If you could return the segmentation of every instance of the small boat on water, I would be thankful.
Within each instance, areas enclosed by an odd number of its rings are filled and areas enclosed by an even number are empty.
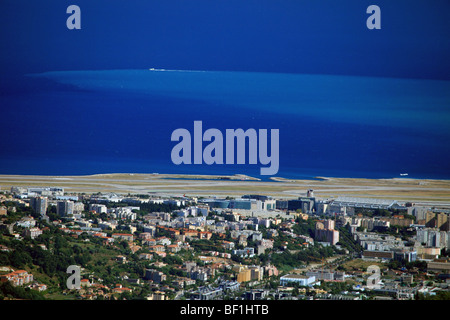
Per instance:
[[[400,173],[400,176],[408,176],[408,173]]]

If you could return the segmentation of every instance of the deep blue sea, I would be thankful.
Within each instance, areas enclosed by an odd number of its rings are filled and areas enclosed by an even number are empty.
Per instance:
[[[176,128],[186,128],[192,132],[194,120],[202,120],[203,128],[231,129],[280,129],[280,168],[276,176],[291,178],[338,177],[393,178],[405,173],[412,178],[450,179],[450,81],[321,75],[262,73],[220,71],[132,70],[108,70],[104,71],[58,71],[0,80],[0,174],[78,175],[102,173],[135,173],[246,174],[267,179],[259,174],[260,165],[174,165],[171,160],[171,150],[176,143],[170,140],[171,134]]]

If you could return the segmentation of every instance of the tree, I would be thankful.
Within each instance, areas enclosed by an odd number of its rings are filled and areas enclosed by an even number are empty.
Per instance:
[[[28,289],[30,288],[15,287],[8,281],[0,283],[0,299],[4,299],[6,297],[14,298],[18,299],[35,300],[45,300],[44,296],[41,293],[34,290]]]
[[[397,260],[391,260],[388,265],[389,268],[394,269],[398,269],[402,267],[402,264]]]
[[[9,258],[9,254],[5,252],[0,252],[0,265],[5,266],[11,265],[11,263]]]
[[[119,249],[123,250],[127,250],[129,249],[129,245],[127,241],[123,240],[121,241],[116,245],[120,248]]]
[[[314,220],[310,219],[309,218],[306,222],[302,219],[298,218],[296,223],[293,227],[293,229],[294,233],[311,237],[313,237],[315,232],[315,224]]]
[[[29,252],[23,251],[14,250],[11,254],[9,259],[13,267],[20,268],[20,269],[24,268],[27,264],[31,264],[32,263],[32,259],[28,253]]]

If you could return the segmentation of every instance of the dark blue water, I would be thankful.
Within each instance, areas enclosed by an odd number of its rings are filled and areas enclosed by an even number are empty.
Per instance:
[[[3,79],[0,85],[0,174],[76,175],[119,172],[140,173],[232,174],[239,173],[265,178],[259,175],[260,165],[174,165],[169,157],[175,142],[170,141],[171,132],[178,128],[185,128],[193,132],[193,121],[202,120],[203,128],[232,129],[280,129],[280,168],[277,176],[297,178],[310,178],[318,176],[384,178],[400,177],[400,173],[408,173],[411,178],[450,179],[449,121],[450,117],[450,82],[443,81],[311,75],[231,72],[151,71],[146,70],[113,70],[105,71],[52,72],[12,79]]]

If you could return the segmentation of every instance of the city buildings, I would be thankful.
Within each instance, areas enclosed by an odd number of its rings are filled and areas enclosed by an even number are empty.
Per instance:
[[[167,278],[167,276],[163,273],[159,271],[152,269],[146,269],[145,272],[144,279],[146,280],[150,280],[156,283],[160,283],[166,280]]]
[[[345,279],[345,272],[334,271],[330,270],[315,269],[307,271],[305,275],[308,277],[315,277],[316,280],[331,281],[344,281]]]
[[[447,257],[447,259],[443,258],[444,259],[435,259],[427,263],[427,271],[435,273],[441,273],[450,276],[450,261]]]
[[[305,197],[275,200],[268,196],[245,195],[237,199],[206,199],[176,198],[152,199],[110,194],[102,199],[106,202],[97,203],[100,195],[84,195],[81,202],[38,196],[18,200],[39,210],[38,199],[47,198],[47,204],[56,204],[58,217],[52,215],[52,221],[46,221],[67,234],[69,240],[87,242],[94,252],[94,244],[117,250],[107,264],[111,268],[120,267],[120,281],[126,283],[125,287],[115,283],[111,285],[108,295],[136,294],[143,285],[151,287],[153,293],[145,299],[191,299],[208,300],[229,297],[244,299],[269,299],[275,297],[286,299],[313,298],[305,293],[316,293],[327,299],[353,299],[357,293],[333,295],[320,291],[320,285],[328,286],[346,284],[348,279],[360,284],[368,277],[359,269],[357,274],[346,271],[319,257],[302,254],[305,250],[328,252],[335,250],[348,259],[360,259],[362,264],[397,261],[401,264],[426,261],[428,274],[444,279],[449,272],[448,261],[442,261],[441,253],[448,247],[448,231],[443,230],[446,224],[446,214],[425,209],[408,209],[413,215],[404,218],[396,212],[385,217],[364,215],[355,207],[344,207],[340,214],[330,215],[330,208],[338,202],[317,199],[311,190]],[[38,237],[45,229],[41,228],[42,220],[25,215],[12,224],[3,225],[13,208],[9,202],[0,229],[11,238],[31,237],[40,241]],[[403,270],[401,275],[389,273],[400,280],[403,288],[387,282],[377,294],[391,294],[399,299],[408,299],[413,291],[404,286],[415,286],[421,277]],[[292,257],[291,263],[299,267],[295,272],[278,263]],[[343,255],[345,245],[340,236],[355,247],[351,255]],[[225,209],[206,206],[211,200],[226,203]],[[54,250],[51,240],[47,247],[41,243],[35,244],[48,252]],[[424,224],[411,223],[411,216],[417,216],[424,219]],[[83,290],[94,287],[93,279],[84,282]],[[95,295],[88,293],[80,295],[85,299],[92,299]],[[309,270],[308,261],[320,264]],[[151,210],[145,209],[145,204],[156,204]],[[393,224],[404,233],[396,234]],[[169,210],[161,205],[170,204],[174,206]],[[348,215],[354,208],[357,214]],[[133,269],[137,264],[143,269]],[[300,290],[297,286],[310,288]],[[285,209],[277,209],[281,204]],[[183,261],[188,256],[191,261]],[[252,206],[257,203],[257,210]]]
[[[190,293],[190,299],[195,300],[212,300],[221,297],[223,294],[223,290],[221,287],[201,286],[197,290]]]
[[[235,266],[234,270],[238,273],[237,274],[236,281],[240,283],[244,282],[255,281],[260,281],[262,280],[264,275],[264,271],[262,267],[258,266],[245,266],[239,265],[241,266]]]
[[[219,208],[220,209],[234,209],[253,210],[268,211],[276,209],[276,201],[265,196],[251,195],[245,195],[239,199],[203,199],[198,201],[208,206],[211,209]]]
[[[74,202],[69,200],[66,200],[62,201],[58,201],[57,204],[56,209],[56,213],[61,217],[65,217],[69,215],[73,215],[74,211]]]
[[[0,276],[0,281],[2,282],[9,281],[14,286],[21,286],[30,283],[34,280],[33,275],[24,270],[17,270]]]
[[[92,211],[98,214],[107,213],[107,209],[106,205],[102,204],[93,203],[89,205],[89,211]]]
[[[334,231],[335,223],[333,220],[328,219],[323,222],[318,222],[316,223],[315,234],[315,240],[321,242],[325,242],[334,245],[339,242],[339,231],[335,230]]]
[[[36,213],[40,214],[41,216],[45,216],[47,212],[48,204],[48,198],[46,197],[33,197],[31,198],[30,199],[30,205]]]
[[[40,228],[34,227],[36,228],[28,228],[23,231],[23,236],[28,237],[32,237],[30,238],[34,239],[43,233],[43,232]]]
[[[342,213],[342,208],[353,208],[352,211],[354,211],[354,208],[367,209],[383,209],[388,210],[393,209],[402,210],[406,210],[406,207],[400,204],[394,200],[381,199],[375,198],[365,198],[349,197],[341,196],[335,199],[334,199],[329,202],[329,209],[330,213]]]
[[[131,241],[135,240],[133,234],[119,233],[113,233],[112,236],[112,238],[120,240]]]
[[[416,237],[417,241],[425,246],[429,247],[444,248],[450,248],[450,231],[442,231],[438,228],[418,228],[416,233]]]
[[[287,274],[287,275],[280,277],[280,285],[285,286],[292,285],[296,283],[300,286],[312,286],[316,283],[316,279],[315,276],[310,276],[295,274]]]

